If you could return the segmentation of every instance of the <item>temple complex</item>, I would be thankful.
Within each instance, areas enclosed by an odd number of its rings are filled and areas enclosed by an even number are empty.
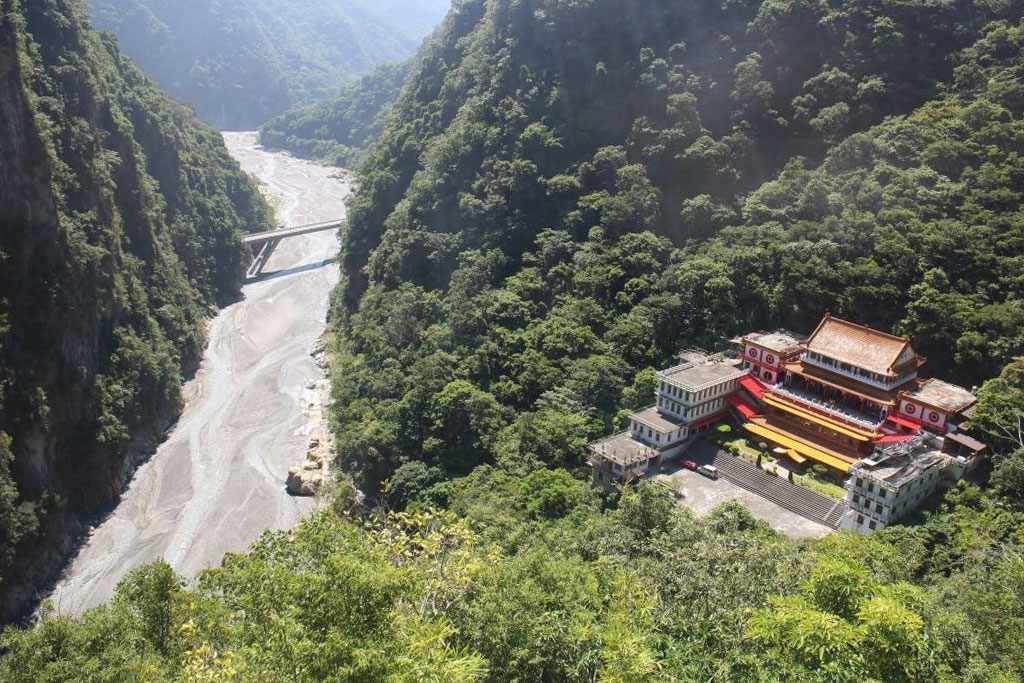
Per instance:
[[[910,340],[827,315],[807,338],[787,330],[750,333],[732,340],[739,350],[735,357],[690,350],[680,355],[680,364],[659,372],[655,404],[630,416],[627,430],[592,444],[590,463],[600,479],[623,482],[644,477],[665,461],[683,454],[697,435],[732,414],[755,443],[799,467],[820,464],[848,480],[843,527],[863,531],[877,530],[915,510],[924,498],[974,467],[987,447],[960,430],[976,400],[972,391],[939,379],[918,377],[926,360],[915,352]]]
[[[956,431],[958,422],[977,399],[968,390],[937,379],[920,379],[917,374],[926,361],[915,352],[909,340],[827,315],[805,342],[787,331],[748,334],[733,341],[740,346],[744,365],[752,372],[741,384],[744,390],[730,401],[742,416],[744,428],[756,438],[767,442],[796,463],[817,462],[843,473],[878,449],[910,439],[924,430],[942,434]]]

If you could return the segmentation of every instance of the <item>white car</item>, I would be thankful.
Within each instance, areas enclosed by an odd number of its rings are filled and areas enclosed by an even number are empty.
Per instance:
[[[697,471],[701,474],[713,480],[717,480],[719,477],[719,471],[715,466],[711,465],[701,465]]]

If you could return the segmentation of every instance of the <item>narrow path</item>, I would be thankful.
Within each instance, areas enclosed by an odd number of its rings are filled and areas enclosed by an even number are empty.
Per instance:
[[[94,531],[51,596],[54,607],[60,614],[74,614],[109,600],[118,582],[132,569],[162,557],[186,577],[219,563],[225,552],[242,552],[267,528],[292,528],[314,506],[313,500],[289,498],[283,487],[288,467],[301,463],[313,424],[306,413],[311,394],[308,387],[323,377],[308,354],[324,330],[329,294],[339,279],[333,259],[338,249],[336,233],[318,233],[285,240],[268,263],[264,279],[244,287],[244,300],[223,310],[210,325],[208,345],[199,374],[184,387],[187,404],[180,421],[152,459],[140,468],[117,509]],[[339,171],[258,148],[255,133],[229,133],[224,135],[230,150],[246,170],[256,176],[276,205],[280,223],[298,225],[341,217],[350,185]]]

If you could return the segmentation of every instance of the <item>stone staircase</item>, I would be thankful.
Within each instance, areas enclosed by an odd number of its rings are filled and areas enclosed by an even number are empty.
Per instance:
[[[712,459],[712,463],[719,471],[722,476],[734,484],[754,493],[800,516],[833,529],[838,529],[845,507],[844,501],[839,501],[791,483],[777,476],[773,475],[742,459],[718,450]]]

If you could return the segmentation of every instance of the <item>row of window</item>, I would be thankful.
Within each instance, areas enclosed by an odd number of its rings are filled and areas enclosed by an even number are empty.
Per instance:
[[[880,515],[883,513],[883,504],[875,502],[875,512]],[[857,505],[861,505],[861,497],[855,493],[853,496],[853,503]],[[865,504],[862,509],[869,510],[871,509],[871,501],[866,499],[865,500]]]
[[[818,353],[808,351],[805,357],[826,366],[869,381],[882,386],[891,387],[901,384],[909,380],[913,376],[913,372],[908,373],[899,378],[892,378],[878,374],[850,364],[836,360]]]
[[[918,487],[924,486],[925,484],[934,480],[938,474],[937,470],[931,469],[924,475],[910,481],[906,488],[908,490]],[[888,491],[879,484],[877,494],[879,498],[885,499]],[[873,493],[875,490],[875,483],[868,481],[866,488],[867,493]],[[864,479],[857,476],[856,481],[856,487],[865,489]],[[894,494],[899,495],[900,491]]]
[[[747,355],[751,358],[758,359],[761,354],[755,347],[748,347],[747,351]],[[775,356],[770,354],[765,354],[763,360],[766,364],[774,366],[777,360]]]
[[[699,417],[719,408],[724,405],[723,399],[718,399],[693,407],[688,407],[660,396],[658,403],[658,407],[669,411],[682,418],[692,418]]]
[[[916,505],[926,494],[925,492],[918,492],[913,498],[903,501],[892,507],[888,517],[891,519],[897,519],[909,508]],[[859,495],[853,494],[852,502],[865,512],[871,512],[871,501],[865,498],[863,506]],[[879,515],[883,515],[885,509],[882,504],[875,502],[874,512]],[[862,525],[862,519],[858,522]]]
[[[640,438],[645,438],[651,443],[658,444],[662,444],[662,434],[636,421],[631,421],[631,431],[634,436]],[[686,428],[681,428],[666,435],[664,444],[671,444],[679,440],[685,436],[687,432]]]
[[[883,487],[879,485],[877,494],[879,498],[886,498],[887,490]],[[875,486],[874,482],[868,481],[866,488],[867,493],[875,493]],[[865,488],[863,479],[859,477],[855,479],[857,488]]]
[[[686,402],[698,401],[721,393],[730,391],[735,388],[737,384],[736,380],[729,381],[731,382],[710,387],[695,393],[686,391],[679,388],[666,382],[661,382],[661,394],[669,397],[673,397]]]
[[[858,515],[857,520],[858,526],[863,526],[865,519],[863,515]],[[869,527],[872,531],[877,529],[877,523],[873,520],[869,522]]]

